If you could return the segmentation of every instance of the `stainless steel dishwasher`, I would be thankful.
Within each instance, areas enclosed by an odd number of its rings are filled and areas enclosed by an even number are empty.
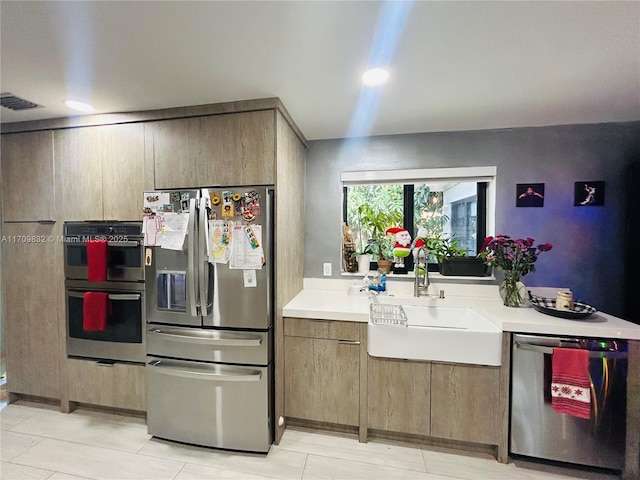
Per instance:
[[[531,457],[618,470],[622,470],[624,466],[627,375],[627,342],[618,340],[557,337],[515,334],[512,340],[512,376],[510,438],[510,452]],[[589,349],[589,369],[591,396],[591,419],[584,419],[555,412],[552,407],[551,396],[551,375],[552,355],[554,347]]]

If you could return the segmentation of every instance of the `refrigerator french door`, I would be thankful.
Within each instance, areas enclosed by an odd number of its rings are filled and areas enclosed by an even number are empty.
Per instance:
[[[216,190],[252,199],[254,207],[251,215],[244,215],[242,201],[223,216],[223,207],[211,201],[218,196],[207,189],[180,191],[189,195],[187,231],[182,250],[171,250],[154,247],[147,257],[147,420],[149,433],[161,438],[210,447],[257,452],[268,452],[273,439],[272,328],[272,231],[273,190],[266,187],[222,187]],[[236,236],[260,231],[258,242],[262,249],[264,260],[261,268],[231,268],[230,263],[213,263],[208,252],[209,220],[222,220]]]

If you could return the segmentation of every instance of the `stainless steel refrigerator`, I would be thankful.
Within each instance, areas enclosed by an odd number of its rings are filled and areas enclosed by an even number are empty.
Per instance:
[[[211,447],[256,452],[268,452],[273,438],[273,293],[272,289],[273,241],[273,189],[266,187],[242,187],[172,191],[170,211],[188,211],[187,231],[181,251],[152,247],[146,254],[147,318],[147,421],[149,434],[165,439]],[[218,234],[216,251],[250,241],[251,247],[260,246],[262,257],[260,268],[245,268],[238,257],[250,252],[227,250],[222,256],[211,252],[211,220],[222,221],[226,231]]]

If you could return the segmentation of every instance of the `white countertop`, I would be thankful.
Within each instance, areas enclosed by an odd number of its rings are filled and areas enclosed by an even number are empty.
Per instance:
[[[467,307],[474,308],[504,332],[511,332],[603,338],[615,338],[640,340],[640,326],[602,312],[597,312],[584,320],[580,321],[559,318],[543,314],[530,307],[513,308],[504,306],[499,298],[497,286],[457,285],[431,285],[430,290],[436,294],[416,299],[409,293],[411,286],[410,282],[395,287],[390,286],[388,295],[378,296],[379,303],[389,303]],[[347,295],[349,282],[305,279],[305,288],[284,307],[282,316],[302,318],[364,322],[368,322],[371,297],[364,295]],[[437,295],[442,286],[445,291],[445,299],[438,299]]]

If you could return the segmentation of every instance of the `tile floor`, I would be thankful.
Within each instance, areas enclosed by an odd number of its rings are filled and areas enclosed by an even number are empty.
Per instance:
[[[118,480],[136,479],[145,480],[233,480],[319,480],[323,479],[352,480],[507,480],[617,479],[617,476],[519,461],[504,465],[487,456],[462,454],[419,445],[374,440],[362,445],[354,436],[315,432],[291,428],[286,430],[280,445],[272,447],[268,455],[257,455],[230,453],[158,440],[148,436],[144,419],[82,409],[63,415],[53,406],[20,401],[10,405],[3,403],[0,418],[1,457],[0,476],[2,480],[44,479],[55,480],[109,479]]]

